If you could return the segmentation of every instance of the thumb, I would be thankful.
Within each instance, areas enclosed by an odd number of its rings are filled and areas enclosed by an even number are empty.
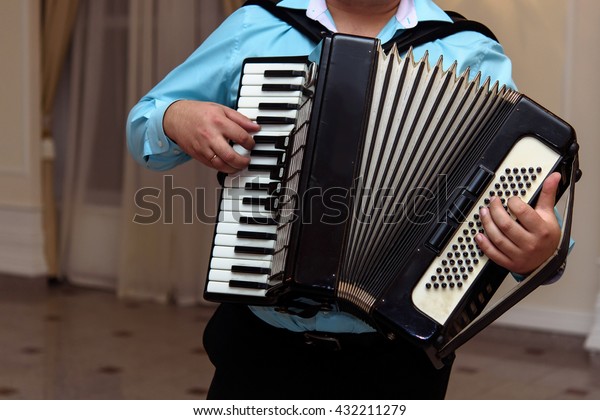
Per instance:
[[[259,130],[260,126],[244,115],[237,111],[230,108],[224,106],[223,109],[227,117],[245,130],[249,132],[254,132]]]
[[[561,177],[560,173],[554,171],[544,182],[536,206],[536,211],[541,212],[552,212],[555,205],[556,195]]]

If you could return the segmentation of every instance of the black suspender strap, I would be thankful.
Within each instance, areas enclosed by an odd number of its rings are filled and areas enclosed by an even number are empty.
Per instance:
[[[395,42],[399,51],[406,51],[410,46],[414,47],[440,39],[442,39],[453,34],[465,31],[472,31],[480,33],[497,42],[498,40],[491,30],[484,25],[476,21],[469,20],[456,12],[446,11],[447,14],[452,18],[453,22],[435,21],[429,21],[421,22],[413,28],[406,29],[383,45],[384,50],[388,51]]]
[[[406,51],[409,47],[413,47],[437,40],[462,31],[472,31],[480,33],[498,42],[492,31],[484,25],[476,21],[469,20],[456,12],[446,11],[454,22],[432,21],[420,22],[416,27],[407,29],[403,31],[383,45],[384,50],[389,50],[395,43],[399,51]],[[277,7],[278,0],[247,0],[244,5],[259,5],[276,17],[288,23],[310,39],[317,43],[331,32],[315,21],[307,17],[304,9],[292,9]]]
[[[281,20],[289,24],[310,39],[317,43],[326,36],[331,34],[331,32],[317,22],[311,19],[306,16],[306,11],[302,9],[292,9],[277,7],[278,0],[247,0],[243,6],[254,5],[260,6]]]

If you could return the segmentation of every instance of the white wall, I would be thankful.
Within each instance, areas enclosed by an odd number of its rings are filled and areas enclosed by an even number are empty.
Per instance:
[[[600,254],[600,223],[598,215],[600,204],[600,169],[597,164],[600,157],[600,145],[597,134],[600,130],[600,88],[597,82],[597,69],[600,64],[600,2],[593,0],[438,0],[438,4],[446,10],[453,10],[486,24],[495,32],[513,62],[515,82],[521,91],[566,120],[575,127],[581,147],[581,166],[585,175],[577,186],[572,237],[577,243],[569,258],[567,271],[559,283],[540,288],[501,318],[500,323],[557,331],[589,335],[595,316],[594,305],[598,295],[598,270],[597,261]]]
[[[0,78],[2,82],[2,94],[0,98],[0,206],[0,272],[28,275],[45,274],[41,222],[40,189],[40,111],[39,2],[35,0],[1,0],[0,5]]]

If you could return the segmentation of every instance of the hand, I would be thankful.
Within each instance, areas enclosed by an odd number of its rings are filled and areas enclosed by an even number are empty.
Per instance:
[[[553,173],[545,181],[538,199],[535,209],[524,202],[518,197],[511,197],[508,201],[508,207],[510,211],[517,219],[518,223],[505,211],[500,199],[496,198],[491,201],[489,207],[480,209],[480,215],[485,234],[478,233],[475,238],[480,248],[491,260],[515,273],[522,274],[527,274],[535,270],[553,254],[559,243],[561,232],[559,224],[554,211],[555,199],[560,177],[560,173]]]
[[[236,153],[229,143],[229,139],[250,151],[254,146],[254,141],[249,133],[258,131],[260,126],[235,110],[216,103],[182,100],[173,103],[164,114],[163,123],[165,134],[179,145],[188,155],[208,166],[227,173],[234,173],[248,166],[250,158]]]

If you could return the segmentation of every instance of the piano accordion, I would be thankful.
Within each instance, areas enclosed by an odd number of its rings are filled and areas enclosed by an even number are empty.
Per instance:
[[[410,50],[404,59],[395,49],[386,54],[377,40],[335,34],[321,43],[319,57],[311,61],[306,57],[248,58],[243,65],[237,110],[261,124],[262,130],[254,136],[256,146],[250,153],[236,144],[233,149],[252,158],[248,169],[225,177],[205,292],[207,300],[293,308],[341,309],[359,316],[391,339],[403,338],[424,349],[438,366],[453,350],[556,272],[556,267],[546,272],[494,310],[495,314],[457,344],[449,345],[477,319],[509,273],[489,260],[476,246],[474,236],[483,230],[477,211],[495,196],[504,203],[513,195],[533,204],[544,179],[555,170],[562,174],[559,195],[574,185],[577,168],[577,145],[573,128],[522,94],[465,73],[457,76],[455,64],[444,70],[441,58],[436,66],[429,66],[427,55],[416,63]]]

